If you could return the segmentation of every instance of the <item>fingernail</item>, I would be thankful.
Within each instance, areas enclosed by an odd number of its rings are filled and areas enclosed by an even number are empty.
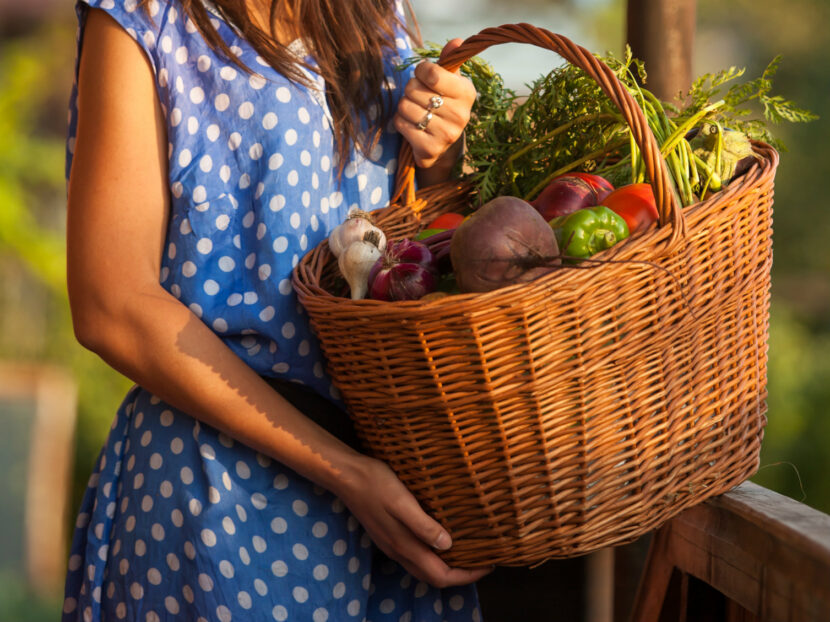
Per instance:
[[[439,550],[446,550],[450,548],[452,544],[451,538],[447,532],[442,532],[438,537],[435,542],[434,547]]]

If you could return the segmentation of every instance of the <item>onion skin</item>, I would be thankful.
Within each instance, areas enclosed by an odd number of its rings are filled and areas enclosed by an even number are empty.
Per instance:
[[[527,202],[517,197],[503,196],[494,199],[482,206],[458,227],[452,237],[450,255],[458,286],[461,293],[488,292],[511,284],[528,282],[555,269],[556,264],[560,263],[558,247],[554,232],[543,217]]]
[[[548,221],[558,216],[566,215],[583,208],[595,206],[601,204],[603,199],[613,191],[614,187],[601,176],[585,173],[569,173],[554,178],[530,204]]]
[[[438,283],[435,266],[435,258],[427,246],[422,243],[407,239],[401,239],[389,243],[384,253],[375,263],[369,273],[369,297],[376,300],[391,301],[416,300],[435,290]]]

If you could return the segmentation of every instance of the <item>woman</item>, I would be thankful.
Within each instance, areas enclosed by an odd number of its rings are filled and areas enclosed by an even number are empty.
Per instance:
[[[475,94],[469,81],[428,62],[403,75],[394,68],[410,51],[401,8],[379,0],[222,0],[208,6],[194,0],[84,0],[77,8],[80,23],[78,77],[70,105],[68,224],[68,287],[78,341],[137,383],[124,400],[96,465],[77,522],[67,578],[64,620],[478,620],[474,582],[486,572],[446,567],[435,551],[451,546],[449,535],[423,510],[386,465],[353,449],[332,389],[304,315],[290,289],[290,271],[302,254],[325,238],[352,206],[379,208],[389,200],[401,136],[412,144],[422,186],[446,179],[459,154],[462,134]]]

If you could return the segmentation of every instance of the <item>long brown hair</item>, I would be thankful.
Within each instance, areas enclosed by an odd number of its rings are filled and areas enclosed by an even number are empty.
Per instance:
[[[260,28],[250,10],[249,2],[242,0],[213,0],[216,11],[229,23],[233,25],[271,67],[294,82],[309,85],[308,78],[299,68],[297,59],[278,38],[277,25],[280,15],[292,15],[289,27],[302,37],[317,66],[312,68],[325,80],[326,94],[334,125],[335,149],[338,156],[340,173],[348,160],[353,144],[364,154],[369,153],[394,112],[387,99],[383,61],[396,48],[393,27],[399,22],[394,10],[394,0],[269,0],[250,0],[268,9],[270,32]],[[182,9],[191,19],[209,45],[247,72],[252,72],[231,51],[211,22],[207,8],[202,0],[179,0]],[[368,118],[369,125],[365,133],[361,127],[359,111],[366,113],[371,109],[378,111],[374,119]],[[415,39],[419,41],[420,37],[411,7],[405,0],[409,18],[415,25]],[[141,0],[145,8],[152,0]],[[406,24],[400,23],[405,29],[412,35]]]

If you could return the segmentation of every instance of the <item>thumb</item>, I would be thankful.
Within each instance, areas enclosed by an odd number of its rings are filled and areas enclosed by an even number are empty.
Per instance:
[[[454,38],[446,43],[442,50],[438,60],[442,61],[446,58],[448,54],[457,48],[462,44],[464,40],[460,38]]]

